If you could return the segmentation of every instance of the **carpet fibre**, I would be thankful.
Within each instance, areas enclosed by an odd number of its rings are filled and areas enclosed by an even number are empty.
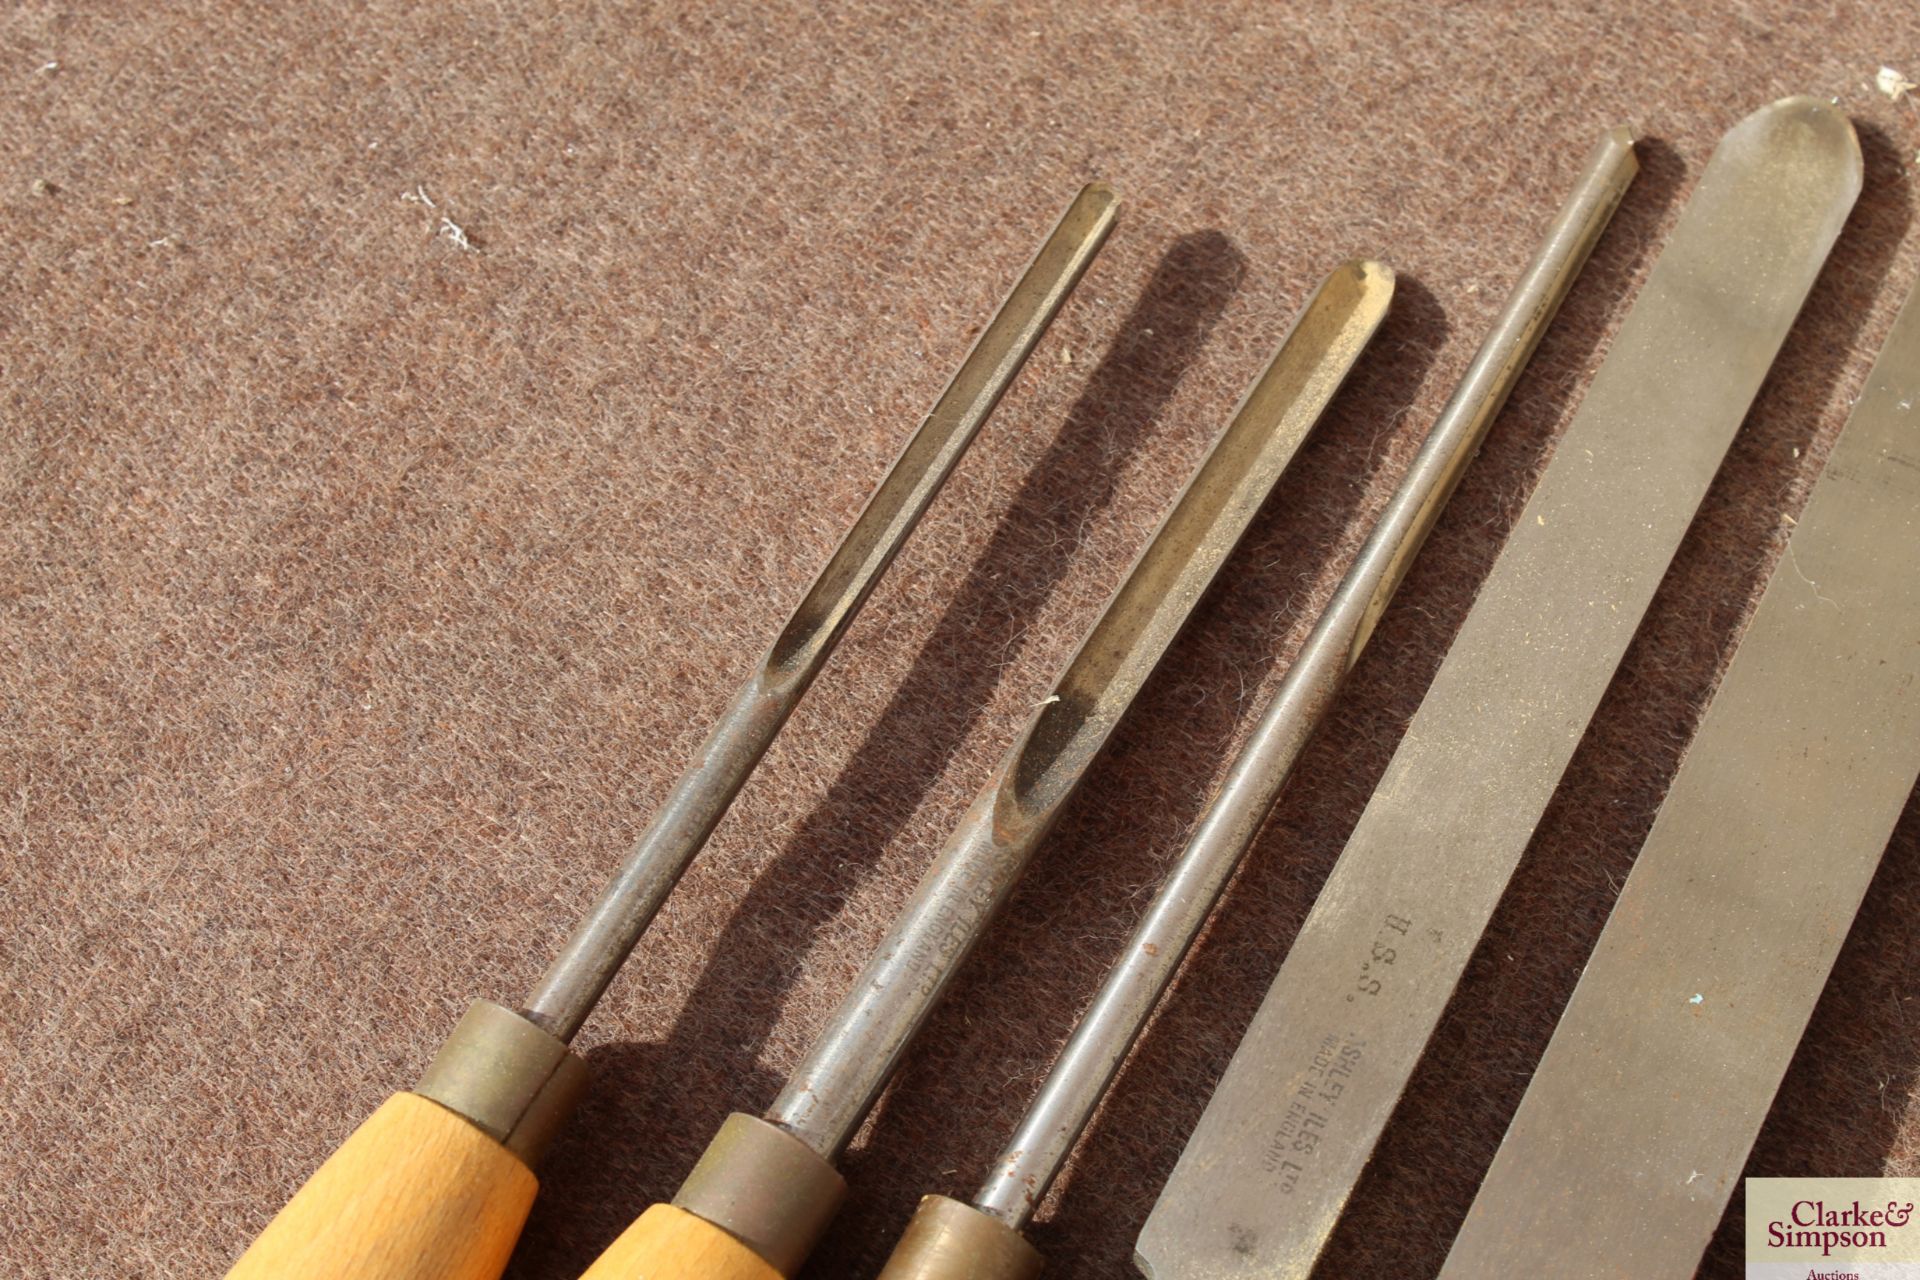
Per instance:
[[[1321,1273],[1432,1275],[1920,258],[1912,231],[1920,104],[1875,89],[1883,63],[1920,78],[1920,28],[1904,2],[1526,5],[351,5],[72,6],[26,0],[0,17],[0,1262],[31,1278],[217,1275],[324,1156],[391,1091],[411,1084],[470,998],[520,999],[805,587],[1058,212],[1085,180],[1124,200],[1120,229],[580,1038],[592,1095],[545,1167],[517,1280],[565,1280],[650,1202],[668,1195],[729,1109],[759,1110],[796,1060],[1313,285],[1342,258],[1378,255],[1401,274],[1392,318],[943,1006],[847,1159],[852,1198],[808,1274],[868,1276],[928,1191],[967,1195],[1005,1135],[1417,446],[1598,134],[1631,121],[1645,168],[1033,1235],[1061,1277],[1128,1276],[1132,1239],[1718,136],[1749,110],[1790,92],[1841,103],[1861,130],[1866,192],[1641,628],[1348,1214]],[[1751,1158],[1753,1173],[1920,1174],[1920,812],[1909,809]],[[1737,1203],[1702,1273],[1738,1275]]]

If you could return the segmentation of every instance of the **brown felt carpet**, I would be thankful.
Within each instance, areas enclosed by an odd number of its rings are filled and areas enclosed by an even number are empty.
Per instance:
[[[1920,105],[1875,93],[1881,63],[1920,70],[1920,23],[1906,2],[1478,6],[89,6],[28,2],[0,18],[0,1270],[32,1277],[166,1276],[218,1273],[325,1154],[391,1090],[410,1084],[473,995],[517,1001],[797,597],[1058,210],[1098,175],[1127,200],[1121,229],[581,1038],[596,1087],[547,1169],[514,1276],[572,1278],[635,1212],[669,1193],[727,1110],[764,1106],[1313,283],[1338,259],[1365,252],[1401,273],[1394,317],[1330,418],[1125,728],[847,1161],[854,1196],[811,1273],[869,1275],[922,1192],[972,1187],[1461,370],[1593,138],[1624,118],[1641,128],[1647,162],[1624,206],[1182,981],[1036,1230],[1055,1275],[1129,1275],[1130,1240],[1717,137],[1749,109],[1792,91],[1835,98],[1863,134],[1867,192],[1680,555],[1343,1226],[1322,1274],[1402,1278],[1433,1273],[1919,257],[1911,229]],[[1754,1171],[1920,1174],[1920,816],[1908,813],[1754,1154]],[[1739,1260],[1730,1224],[1706,1274],[1732,1276]]]

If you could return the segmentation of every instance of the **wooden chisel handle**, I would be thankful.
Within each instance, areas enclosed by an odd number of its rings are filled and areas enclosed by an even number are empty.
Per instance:
[[[285,1206],[228,1273],[228,1280],[495,1280],[504,1270],[538,1187],[532,1168],[585,1085],[585,1064],[562,1042],[504,1006],[476,1000],[413,1091],[394,1094],[358,1127]]]
[[[697,1216],[670,1204],[655,1204],[632,1223],[583,1275],[582,1280],[782,1280],[782,1273],[734,1236]]]
[[[730,1115],[670,1204],[655,1204],[637,1219],[591,1266],[581,1280],[783,1280],[796,1274],[845,1195],[845,1183],[831,1163],[788,1132],[755,1116],[737,1113]]]
[[[228,1273],[227,1280],[494,1280],[503,1272],[538,1188],[536,1176],[514,1153],[466,1119],[418,1094],[404,1092],[393,1095],[367,1119],[302,1187]]]

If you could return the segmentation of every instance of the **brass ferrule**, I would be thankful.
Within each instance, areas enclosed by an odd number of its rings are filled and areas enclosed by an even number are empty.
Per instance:
[[[830,1162],[789,1132],[752,1115],[731,1113],[674,1198],[673,1204],[734,1235],[785,1277],[792,1277],[804,1262],[843,1201],[847,1184]]]
[[[486,1000],[473,1002],[413,1091],[454,1111],[503,1144],[530,1167],[536,1165],[583,1092],[588,1077],[584,1061],[559,1040],[519,1014]]]
[[[1041,1271],[1045,1260],[1019,1231],[997,1218],[974,1207],[944,1196],[932,1195],[924,1197],[880,1275],[879,1280],[1033,1280]]]

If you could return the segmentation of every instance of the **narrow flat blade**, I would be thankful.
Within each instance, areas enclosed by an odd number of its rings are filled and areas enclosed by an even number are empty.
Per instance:
[[[1920,770],[1920,389],[1920,294],[1909,299],[1829,460],[1691,747],[1447,1261],[1443,1280],[1524,1274],[1681,1280],[1694,1274]]]
[[[1304,1277],[1310,1272],[1717,467],[1861,189],[1861,153],[1845,116],[1815,99],[1791,98],[1762,108],[1724,138],[1495,566],[1138,1240],[1137,1264],[1152,1277]]]

